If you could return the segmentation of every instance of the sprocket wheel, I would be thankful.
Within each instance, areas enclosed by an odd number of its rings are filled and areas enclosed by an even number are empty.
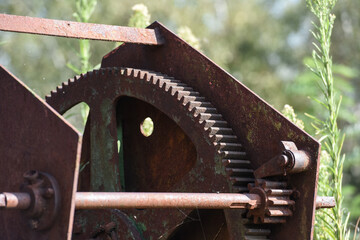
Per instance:
[[[248,158],[232,129],[213,105],[192,88],[178,80],[155,72],[128,68],[108,68],[93,71],[70,80],[50,93],[45,100],[62,115],[78,103],[86,102],[91,110],[86,125],[83,140],[82,163],[91,163],[80,174],[79,191],[181,192],[248,192],[247,185],[254,182],[253,172]],[[216,239],[228,239],[229,235],[256,236],[267,237],[269,230],[245,228],[235,230],[227,228],[227,222],[232,219],[221,210],[158,209],[134,209],[121,211],[135,222],[139,231],[145,239]],[[148,138],[140,133],[139,126],[146,117],[150,117],[154,122],[154,131]],[[110,220],[96,214],[87,217],[87,225],[103,225]],[[127,234],[124,224],[118,223],[118,235],[130,239],[134,239]],[[84,238],[88,237],[84,231]],[[236,230],[240,233],[231,233]]]

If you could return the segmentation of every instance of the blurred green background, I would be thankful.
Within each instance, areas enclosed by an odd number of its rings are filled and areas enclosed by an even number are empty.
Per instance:
[[[157,20],[175,32],[188,34],[189,28],[196,37],[195,42],[202,52],[242,82],[280,111],[286,103],[293,106],[297,114],[305,123],[305,128],[310,134],[314,133],[309,120],[303,113],[321,116],[324,111],[307,96],[320,96],[321,94],[312,73],[305,67],[305,63],[312,64],[309,60],[312,49],[312,37],[309,31],[312,27],[313,16],[306,8],[306,1],[294,0],[159,0],[145,2],[151,16],[150,22]],[[344,96],[339,124],[346,136],[344,151],[346,155],[344,182],[345,206],[350,212],[353,224],[360,215],[360,112],[359,95],[360,45],[360,0],[339,0],[335,8],[336,17],[332,41],[332,51],[338,94]],[[70,63],[74,67],[81,69],[78,40],[4,32],[0,32],[0,64],[9,70],[42,97],[46,95],[59,84],[74,75],[74,71],[68,67]],[[75,21],[73,14],[76,10],[75,1],[65,0],[48,1],[44,0],[0,0],[1,13]],[[128,26],[133,6],[142,1],[126,0],[118,1],[104,0],[98,2],[89,22]],[[116,43],[91,41],[90,65],[97,66],[105,54],[116,47]]]

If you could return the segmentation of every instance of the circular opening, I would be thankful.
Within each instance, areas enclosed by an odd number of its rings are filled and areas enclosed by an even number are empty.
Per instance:
[[[140,127],[140,131],[145,137],[149,137],[153,132],[154,128],[154,124],[151,118],[149,117],[146,118],[141,122]]]

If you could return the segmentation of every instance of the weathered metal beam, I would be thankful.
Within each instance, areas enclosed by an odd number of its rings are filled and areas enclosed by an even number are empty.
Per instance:
[[[0,14],[0,30],[4,31],[26,33],[61,37],[85,39],[96,40],[120,42],[125,42],[150,45],[160,45],[165,43],[156,29],[147,29],[128,27],[109,25],[86,23],[40,18],[20,16],[4,14]]]

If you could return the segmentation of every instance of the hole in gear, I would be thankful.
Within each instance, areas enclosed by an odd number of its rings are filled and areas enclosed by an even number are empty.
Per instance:
[[[151,118],[149,117],[145,118],[140,124],[140,132],[146,137],[147,137],[151,136],[154,130],[154,124]]]

